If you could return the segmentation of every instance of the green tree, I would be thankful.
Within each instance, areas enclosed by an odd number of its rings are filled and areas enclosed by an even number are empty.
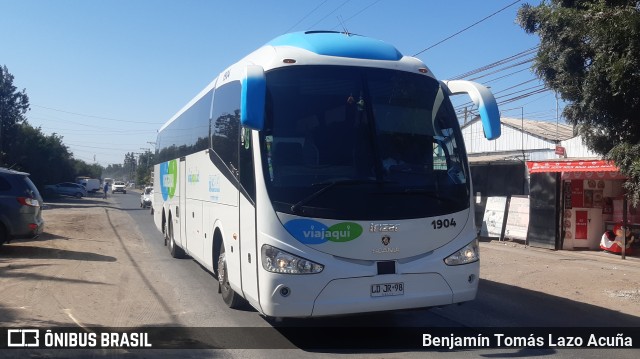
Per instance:
[[[135,179],[136,170],[137,166],[137,162],[135,157],[135,153],[131,152],[125,154],[125,158],[124,161],[123,166],[126,171],[126,174],[124,179],[127,181],[134,181]]]
[[[63,137],[56,134],[46,135],[38,128],[34,128],[28,123],[25,115],[29,108],[29,100],[25,90],[18,91],[13,84],[14,77],[8,71],[6,66],[1,66],[0,71],[0,166],[9,167],[30,173],[30,178],[41,190],[44,185],[73,180],[80,175],[99,178],[102,172],[102,167],[98,165],[88,165],[83,161],[75,159],[63,142]]]
[[[9,167],[14,164],[8,161],[6,157],[7,153],[11,152],[17,138],[18,125],[26,122],[25,114],[29,109],[29,100],[25,89],[17,92],[17,88],[13,85],[14,76],[10,74],[5,64],[0,69],[0,166],[5,166]]]
[[[103,179],[106,178],[119,179],[117,180],[123,179],[126,174],[127,173],[122,164],[109,164],[103,171]]]
[[[84,176],[97,179],[101,178],[103,169],[101,165],[95,164],[89,164],[84,161],[77,159],[73,159],[73,164],[76,175],[76,177],[80,176]]]
[[[534,70],[549,88],[557,92],[567,103],[563,113],[569,123],[575,125],[588,147],[605,158],[613,161],[629,179],[625,184],[629,199],[636,206],[640,200],[640,4],[635,0],[544,0],[537,6],[523,5],[518,13],[517,21],[528,34],[537,34],[540,39],[540,46],[534,64]]]
[[[140,154],[136,171],[136,176],[135,181],[136,185],[142,186],[149,185],[153,183],[153,179],[151,175],[153,169],[154,157],[153,153],[149,150],[144,151],[146,152]]]
[[[70,153],[62,141],[62,137],[54,133],[47,136],[43,134],[40,128],[35,128],[25,122],[16,126],[15,131],[16,136],[19,140],[14,143],[12,151],[6,155],[13,164],[13,168],[27,172],[31,174],[30,178],[40,189],[43,185],[67,181],[72,181],[76,175]]]

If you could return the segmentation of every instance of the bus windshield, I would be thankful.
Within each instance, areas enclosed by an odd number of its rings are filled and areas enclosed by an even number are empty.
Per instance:
[[[452,213],[468,208],[470,191],[465,152],[458,122],[448,97],[436,79],[419,74],[387,69],[334,66],[293,66],[267,72],[267,94],[265,127],[260,133],[263,172],[269,197],[277,211],[303,216],[340,219],[368,220],[421,218]]]

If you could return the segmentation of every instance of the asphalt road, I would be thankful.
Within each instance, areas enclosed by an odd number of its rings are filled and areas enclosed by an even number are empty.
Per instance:
[[[146,286],[157,299],[156,311],[167,313],[164,326],[174,327],[176,339],[187,347],[223,347],[230,342],[232,349],[147,350],[143,349],[127,350],[114,349],[95,351],[72,350],[62,351],[31,350],[27,351],[5,350],[0,352],[2,357],[76,357],[242,357],[258,358],[267,357],[299,358],[332,356],[398,358],[430,357],[441,358],[514,357],[551,356],[561,358],[637,358],[637,350],[609,348],[605,349],[545,347],[530,349],[511,348],[450,350],[446,348],[418,348],[414,350],[387,348],[380,341],[400,335],[416,336],[415,341],[420,344],[420,333],[438,332],[442,328],[493,328],[499,333],[529,336],[533,333],[571,335],[576,329],[562,330],[563,327],[584,327],[588,329],[596,327],[640,327],[640,318],[546,293],[481,279],[477,300],[459,306],[317,319],[297,319],[274,323],[262,317],[253,309],[235,310],[227,308],[218,293],[218,287],[215,277],[191,259],[172,259],[164,245],[161,233],[156,229],[149,211],[139,208],[139,194],[130,191],[126,194],[111,195],[105,204],[95,200],[96,205],[104,205],[111,210],[121,211],[131,218],[129,230],[140,234],[144,253],[124,252],[134,264],[138,256],[145,255],[145,265],[136,270],[142,286]],[[338,349],[322,348],[308,348],[309,333],[317,333],[318,340],[333,340],[337,343],[366,342],[362,334],[352,331],[380,326],[381,332],[372,337],[371,348],[349,348],[348,344]],[[7,256],[0,256],[0,265],[6,264]],[[554,326],[561,329],[549,332]],[[305,333],[301,340],[298,333]],[[0,280],[3,272],[0,266]]]

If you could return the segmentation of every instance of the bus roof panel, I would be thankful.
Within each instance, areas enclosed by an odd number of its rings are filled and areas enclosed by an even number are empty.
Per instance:
[[[403,56],[394,46],[378,40],[358,35],[334,32],[307,31],[309,32],[299,32],[283,35],[274,39],[267,44],[275,47],[280,46],[289,46],[301,48],[312,52],[321,55],[363,59],[380,60],[388,60],[395,61],[400,60]]]

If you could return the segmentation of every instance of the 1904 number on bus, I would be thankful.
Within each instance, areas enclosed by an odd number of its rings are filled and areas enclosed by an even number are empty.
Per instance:
[[[434,229],[440,229],[444,228],[455,227],[456,226],[456,222],[454,218],[450,218],[452,219],[440,219],[432,221],[433,230]]]

